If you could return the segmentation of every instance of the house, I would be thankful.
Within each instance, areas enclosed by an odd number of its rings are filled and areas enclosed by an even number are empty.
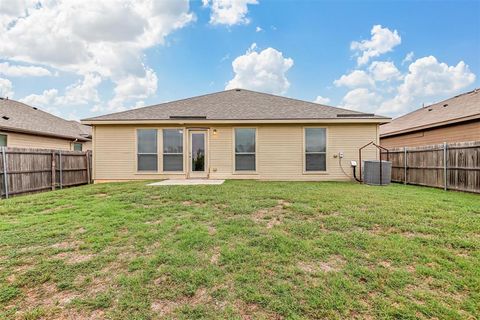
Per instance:
[[[358,160],[358,148],[372,141],[379,142],[379,124],[389,122],[389,118],[241,89],[225,91],[92,118],[81,121],[93,126],[94,180],[98,182],[144,179],[186,178],[291,180],[347,180],[352,178],[351,160]],[[364,153],[365,158],[375,159],[378,155],[374,147]]]
[[[87,150],[91,149],[91,127],[83,125],[76,121],[68,121],[38,109],[17,101],[6,98],[0,98],[0,146],[27,148],[56,149],[63,150]]]
[[[420,146],[436,144],[471,141],[480,141],[480,89],[474,90],[428,106],[419,109],[395,119],[389,123],[380,126],[380,130],[381,144],[387,148]]]

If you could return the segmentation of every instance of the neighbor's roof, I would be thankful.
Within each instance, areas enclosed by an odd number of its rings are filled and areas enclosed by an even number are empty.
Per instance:
[[[461,94],[446,100],[419,109],[393,120],[389,123],[385,124],[380,127],[380,135],[383,137],[405,133],[459,122],[476,119],[480,119],[480,89]]]
[[[103,121],[126,121],[159,120],[179,121],[184,120],[226,120],[231,121],[254,120],[298,120],[331,119],[382,119],[388,122],[389,118],[314,103],[263,93],[242,89],[234,89],[185,99],[101,116],[82,120],[88,123],[99,123]]]
[[[0,98],[0,130],[26,133],[38,135],[59,137],[69,139],[78,139],[81,141],[86,141],[90,140],[91,134],[91,127],[83,125],[76,121],[68,121],[43,111],[39,109],[11,99]]]

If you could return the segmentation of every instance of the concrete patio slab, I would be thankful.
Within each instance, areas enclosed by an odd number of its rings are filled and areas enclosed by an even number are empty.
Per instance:
[[[148,184],[148,186],[154,186],[175,185],[219,185],[223,184],[225,180],[218,180],[196,179],[182,179],[174,180],[176,179],[171,179],[169,180],[165,180],[158,182]]]

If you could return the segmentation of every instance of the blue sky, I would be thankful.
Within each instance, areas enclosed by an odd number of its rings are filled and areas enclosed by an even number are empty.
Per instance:
[[[240,87],[369,112],[397,116],[429,103],[479,87],[480,65],[480,1],[289,1],[235,0],[186,1],[114,0],[101,4],[92,0],[47,1],[7,0],[0,3],[0,94],[37,106],[66,118],[78,119],[222,90],[226,88]]]

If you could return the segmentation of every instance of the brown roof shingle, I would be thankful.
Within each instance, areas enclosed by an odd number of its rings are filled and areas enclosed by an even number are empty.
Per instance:
[[[0,130],[9,131],[29,133],[34,134],[59,137],[69,139],[77,139],[81,141],[86,141],[90,140],[91,134],[91,127],[81,124],[76,121],[69,121],[58,117],[34,107],[29,106],[23,103],[10,99],[0,98]]]
[[[388,136],[444,125],[477,118],[480,118],[480,89],[475,90],[461,94],[446,100],[419,109],[395,119],[389,123],[380,126],[380,136]]]
[[[359,119],[366,118],[384,119],[389,120],[389,118],[314,103],[263,93],[242,89],[233,89],[219,92],[160,104],[87,119],[83,121],[92,121],[153,120],[168,120],[184,118],[195,118],[207,120],[289,120],[314,119],[353,118]]]

